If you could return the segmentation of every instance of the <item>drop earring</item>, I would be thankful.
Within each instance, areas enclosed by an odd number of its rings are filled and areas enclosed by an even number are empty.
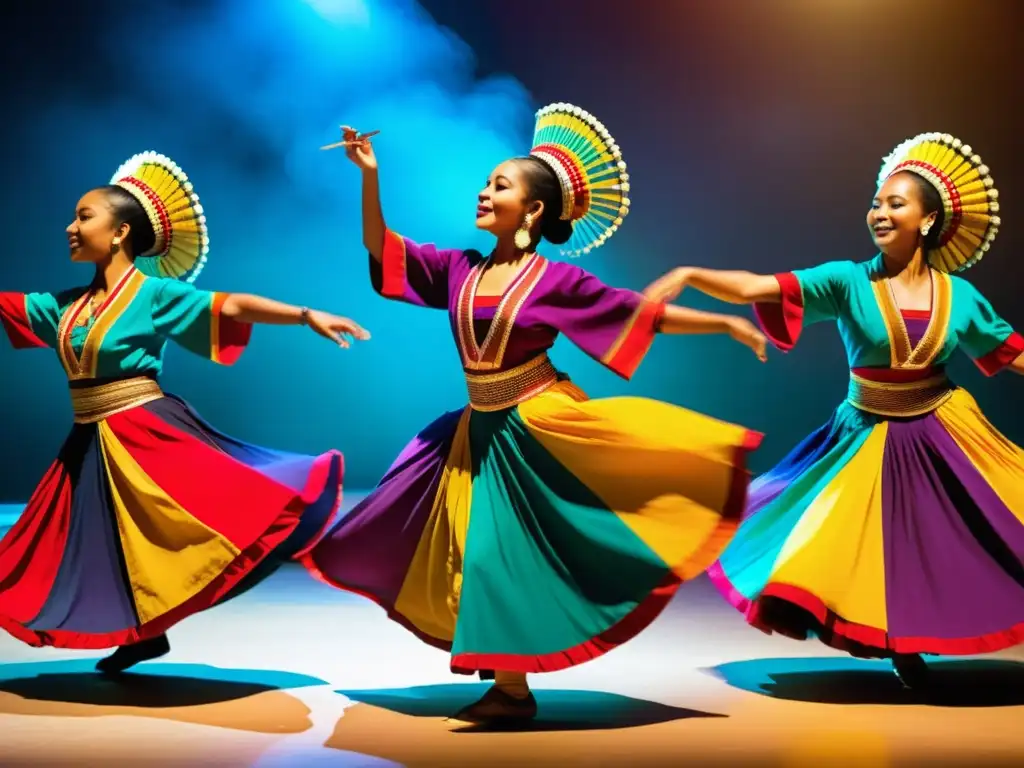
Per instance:
[[[514,243],[517,249],[521,250],[525,250],[529,248],[532,242],[532,236],[530,230],[532,225],[533,217],[531,214],[527,214],[524,219],[523,223],[520,228],[516,231],[514,238]]]

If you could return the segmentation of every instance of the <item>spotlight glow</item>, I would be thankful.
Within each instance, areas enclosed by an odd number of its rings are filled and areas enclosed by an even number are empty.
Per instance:
[[[353,24],[365,24],[369,22],[369,10],[364,0],[304,0],[325,19],[338,23]]]

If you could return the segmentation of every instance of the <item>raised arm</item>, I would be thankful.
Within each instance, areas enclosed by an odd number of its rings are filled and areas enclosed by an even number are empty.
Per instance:
[[[358,132],[349,126],[342,126],[346,157],[362,171],[362,196],[361,203],[364,246],[378,265],[383,261],[386,227],[381,207],[377,159],[371,143],[369,139],[358,140]]]
[[[371,169],[364,169],[362,176],[362,206],[363,238],[364,246],[378,264],[382,262],[386,229],[380,199],[379,178],[376,166]]]
[[[370,278],[375,291],[384,297],[420,306],[442,309],[448,309],[449,269],[455,251],[438,249],[432,244],[419,244],[388,229],[384,220],[380,198],[377,160],[370,139],[359,139],[356,130],[344,125],[343,141],[348,142],[345,155],[362,171],[362,201],[363,243],[370,255]]]

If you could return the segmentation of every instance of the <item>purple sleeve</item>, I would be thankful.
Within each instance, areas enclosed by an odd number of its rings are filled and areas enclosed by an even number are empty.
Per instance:
[[[382,258],[380,263],[370,256],[370,274],[373,287],[382,296],[420,306],[441,309],[448,309],[449,275],[453,255],[459,252],[454,250],[440,250],[432,244],[418,244],[387,229]]]
[[[577,267],[561,263],[550,263],[549,267],[560,272],[545,300],[548,310],[547,321],[587,354],[627,380],[632,377],[650,348],[664,312],[664,304],[647,301],[642,295],[634,291],[610,287],[595,276]]]

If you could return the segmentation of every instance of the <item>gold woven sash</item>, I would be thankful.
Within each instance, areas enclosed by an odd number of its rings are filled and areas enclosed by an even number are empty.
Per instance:
[[[161,398],[164,394],[155,380],[145,377],[136,377],[92,386],[71,388],[70,393],[75,422],[82,424],[96,423],[115,414]]]
[[[848,394],[848,401],[858,409],[882,416],[895,417],[910,417],[922,415],[933,411],[943,404],[953,393],[955,388],[944,372],[938,373],[916,381],[898,382],[874,381],[851,372]]]
[[[545,353],[519,366],[502,372],[486,374],[465,373],[470,403],[473,409],[479,411],[495,411],[510,408],[542,392],[557,382],[559,375]]]

